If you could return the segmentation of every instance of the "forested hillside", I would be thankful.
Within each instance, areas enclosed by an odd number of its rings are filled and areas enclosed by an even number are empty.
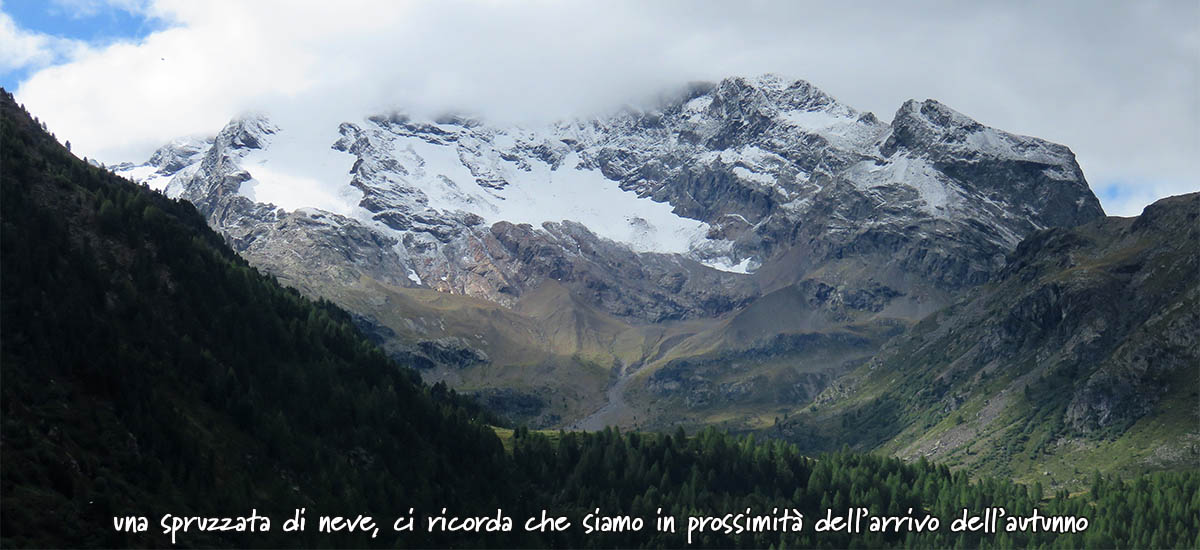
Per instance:
[[[710,428],[689,439],[679,430],[674,436],[623,434],[610,429],[594,433],[564,433],[554,442],[542,435],[517,432],[513,447],[515,465],[522,479],[549,481],[553,486],[526,486],[524,495],[577,519],[599,508],[602,514],[622,510],[647,519],[647,529],[635,534],[584,534],[577,529],[551,541],[557,546],[680,547],[686,546],[686,516],[763,515],[781,517],[787,508],[805,515],[804,531],[798,534],[778,532],[730,534],[708,531],[693,534],[692,545],[701,547],[906,548],[1135,548],[1200,547],[1200,476],[1195,472],[1152,474],[1129,481],[1095,475],[1087,495],[1070,497],[1066,491],[1050,493],[1039,483],[1027,486],[991,477],[972,482],[966,473],[920,460],[908,464],[898,459],[841,451],[813,459],[802,456],[795,447],[776,440],[756,443],[752,438],[734,438]],[[1035,509],[1043,516],[1077,516],[1089,520],[1087,531],[1066,534],[1020,531],[992,533],[952,531],[952,522],[968,510],[972,516],[982,516],[987,507],[1002,507],[1009,517],[1029,517]],[[939,529],[919,532],[912,526],[869,533],[866,519],[861,533],[838,531],[814,532],[827,510],[843,518],[852,507],[867,508],[872,516],[923,519],[927,516],[940,518]],[[652,524],[657,515],[680,517],[678,533],[656,533]],[[739,521],[729,516],[727,525]]]
[[[420,384],[417,374],[390,361],[353,328],[348,314],[326,303],[313,303],[256,271],[228,249],[188,203],[174,201],[77,160],[15,105],[6,91],[3,98],[2,191],[3,545],[120,547],[130,543],[112,530],[112,515],[213,514],[284,513],[305,505],[335,512],[432,505],[485,509],[496,506],[505,491],[496,485],[506,465],[500,443],[474,410]],[[286,540],[265,537],[261,544],[287,545]]]
[[[1193,472],[1149,475],[1127,482],[1097,477],[1087,494],[1070,497],[996,479],[976,480],[942,466],[843,452],[810,459],[782,442],[734,438],[711,429],[696,436],[615,432],[539,434],[518,427],[507,451],[484,412],[440,386],[425,388],[411,370],[388,359],[353,328],[348,314],[327,303],[313,303],[251,268],[227,248],[188,202],[174,201],[76,159],[5,93],[0,93],[0,409],[0,545],[7,547],[162,547],[172,544],[157,525],[161,515],[246,516],[254,510],[275,520],[267,533],[185,533],[180,546],[448,546],[491,547],[686,546],[687,517],[743,513],[779,516],[786,507],[806,514],[803,532],[695,533],[692,546],[993,546],[1200,547],[1200,477]],[[1078,515],[1089,519],[1089,529],[1078,533],[950,533],[950,524],[966,508],[976,516],[989,506],[1004,506],[1009,515]],[[842,516],[849,507],[867,507],[875,515],[940,517],[941,529],[932,532],[816,533],[813,526],[827,508]],[[451,516],[504,514],[518,520],[512,532],[426,532],[424,517],[446,508]],[[325,515],[375,515],[380,534],[319,534],[313,524]],[[601,515],[631,514],[646,521],[641,532],[585,533],[583,519],[598,508]],[[544,510],[570,518],[572,527],[561,532],[525,533],[523,520]],[[113,529],[113,516],[148,516],[150,532],[130,535]],[[282,519],[306,507],[310,525],[303,533],[282,533]],[[391,532],[392,521],[412,509],[419,522],[414,532]],[[677,533],[655,531],[658,510],[677,519]]]

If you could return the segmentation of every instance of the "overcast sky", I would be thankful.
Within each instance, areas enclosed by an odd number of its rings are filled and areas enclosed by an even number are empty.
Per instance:
[[[142,161],[159,145],[180,135],[215,133],[231,117],[251,110],[299,114],[330,122],[394,108],[420,112],[468,111],[503,121],[536,123],[635,104],[690,81],[769,72],[807,80],[844,102],[888,121],[904,100],[934,98],[988,125],[1065,144],[1073,149],[1108,214],[1133,215],[1159,197],[1199,190],[1200,124],[1200,2],[857,2],[845,7],[842,2],[468,2],[168,0],[4,0],[0,7],[0,82],[79,154],[109,162]]]

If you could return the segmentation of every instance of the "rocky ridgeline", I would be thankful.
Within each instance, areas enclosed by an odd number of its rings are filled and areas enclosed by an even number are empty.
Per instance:
[[[996,276],[887,343],[864,365],[834,384],[817,402],[822,409],[782,429],[796,435],[813,433],[819,416],[843,419],[842,433],[827,433],[827,439],[872,448],[879,446],[904,457],[926,456],[970,466],[1013,468],[1019,458],[1048,465],[1036,471],[1053,483],[1078,478],[1083,463],[1107,468],[1194,467],[1197,459],[1197,369],[1200,353],[1200,192],[1158,200],[1136,218],[1103,218],[1074,227],[1039,230],[1022,241]]]
[[[544,279],[558,279],[613,314],[649,321],[720,315],[746,304],[767,288],[812,278],[847,291],[883,284],[896,296],[933,289],[953,290],[979,283],[1003,266],[1003,257],[1023,236],[1043,227],[1075,225],[1103,214],[1067,148],[990,129],[934,101],[905,103],[891,125],[844,105],[809,84],[767,76],[695,85],[654,111],[628,111],[606,118],[565,122],[546,128],[499,128],[459,116],[425,122],[393,114],[340,125],[337,138],[323,144],[356,158],[344,181],[325,182],[332,188],[351,186],[362,195],[354,212],[337,214],[316,208],[285,210],[250,200],[238,190],[256,174],[240,162],[249,150],[269,149],[279,129],[264,117],[242,117],[227,125],[204,154],[164,147],[149,161],[157,178],[172,178],[166,192],[194,201],[240,252],[275,274],[304,286],[305,279],[352,280],[361,274],[397,285],[422,285],[508,304]],[[495,205],[513,199],[500,193],[546,173],[598,173],[643,200],[666,202],[680,218],[702,222],[705,233],[666,257],[636,242],[613,241],[561,213],[544,211],[545,225],[497,218]],[[875,269],[845,269],[834,278],[813,273],[858,261]],[[568,203],[578,182],[559,183]],[[628,219],[618,222],[633,226],[654,221]],[[762,272],[756,278],[735,271]]]
[[[376,115],[309,133],[262,115],[235,118],[211,140],[176,140],[142,165],[118,165],[117,170],[193,202],[239,253],[287,284],[357,309],[340,291],[365,280],[469,296],[511,308],[546,283],[562,284],[580,303],[633,326],[648,327],[678,321],[728,323],[707,336],[723,349],[702,349],[684,333],[659,342],[647,335],[645,357],[629,356],[626,348],[589,362],[654,368],[676,361],[652,379],[655,395],[677,385],[697,395],[764,394],[774,382],[765,378],[753,392],[738,378],[719,391],[711,371],[730,357],[797,353],[819,357],[779,400],[819,394],[829,381],[872,352],[894,329],[930,313],[1005,269],[1005,258],[1025,236],[1044,228],[1075,225],[1104,216],[1070,151],[1063,146],[986,127],[933,100],[905,102],[890,124],[845,105],[804,81],[788,82],[769,75],[690,85],[653,109],[626,109],[610,116],[566,121],[543,127],[502,127],[459,115],[424,121],[398,113]],[[464,338],[456,347],[467,357],[501,357],[494,341],[486,345],[473,329],[418,334],[388,329],[360,308],[362,324],[423,365],[447,354],[419,347],[447,336]],[[872,325],[858,350],[836,345],[838,353],[766,348],[800,333],[832,333]],[[331,154],[338,170],[308,171],[306,161]],[[455,377],[476,367],[444,364]],[[583,350],[552,350],[568,357]],[[596,340],[579,333],[574,342]]]

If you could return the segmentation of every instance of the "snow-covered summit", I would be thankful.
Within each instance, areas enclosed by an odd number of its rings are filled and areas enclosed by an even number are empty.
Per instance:
[[[113,167],[114,171],[132,179],[146,184],[155,190],[164,191],[174,177],[187,169],[196,167],[204,153],[213,145],[214,137],[189,136],[177,138],[157,149],[145,163],[138,165],[128,162],[122,163]]]
[[[797,277],[826,262],[885,252],[894,269],[914,270],[916,278],[951,287],[985,280],[1021,236],[1042,227],[1075,223],[1102,214],[1068,148],[989,128],[934,101],[904,103],[890,125],[840,102],[807,82],[766,75],[693,85],[655,108],[531,127],[493,125],[484,119],[449,116],[423,120],[398,113],[371,115],[332,126],[253,115],[232,120],[215,138],[169,144],[142,165],[120,165],[118,171],[194,202],[241,251],[287,264],[277,268],[329,274],[328,263],[342,262],[382,280],[474,295],[506,303],[543,277],[577,282],[612,312],[637,316],[653,300],[674,304],[650,309],[667,317],[718,314],[740,302],[762,278]],[[312,258],[291,258],[280,250],[298,241],[313,245]],[[712,291],[686,282],[703,280],[729,290],[737,299],[715,299]],[[744,274],[803,257],[803,265],[773,267],[754,279]]]

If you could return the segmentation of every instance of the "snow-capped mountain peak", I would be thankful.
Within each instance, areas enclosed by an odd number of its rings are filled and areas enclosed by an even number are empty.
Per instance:
[[[136,179],[171,180],[167,193],[194,201],[239,248],[277,259],[299,232],[353,264],[353,270],[401,285],[419,284],[507,303],[543,277],[591,284],[596,300],[616,313],[639,316],[637,304],[666,300],[674,306],[651,308],[655,315],[686,316],[719,314],[753,293],[758,278],[799,277],[812,266],[887,249],[891,261],[936,286],[952,287],[981,281],[1003,263],[1003,254],[1032,229],[1075,222],[1102,214],[1068,148],[991,129],[934,101],[904,103],[890,125],[841,103],[809,83],[765,75],[696,85],[652,110],[628,110],[609,116],[528,127],[491,125],[486,119],[449,116],[423,120],[396,113],[369,116],[327,128],[307,120],[276,120],[260,115],[235,118],[210,142],[167,145],[146,164],[118,168]],[[607,290],[585,273],[615,270],[637,279],[648,297]],[[706,268],[737,300],[712,300],[712,291],[676,284],[700,278]],[[800,256],[803,265],[775,268],[746,284],[743,275]],[[331,260],[292,260],[277,269],[325,271],[307,263]],[[665,291],[646,277],[667,277]]]

